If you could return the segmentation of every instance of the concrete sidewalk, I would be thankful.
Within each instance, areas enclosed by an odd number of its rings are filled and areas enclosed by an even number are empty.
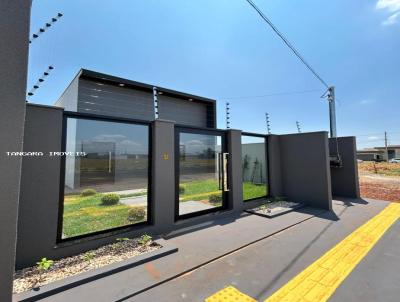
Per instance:
[[[348,234],[383,209],[387,203],[382,201],[360,200],[352,201],[334,201],[334,212],[329,212],[307,208],[271,219],[245,214],[235,217],[220,219],[200,225],[195,229],[186,230],[184,234],[167,240],[180,249],[177,253],[90,283],[77,287],[47,298],[41,301],[141,301],[202,301],[215,292],[228,285],[233,285],[245,293],[259,300],[264,299],[293,277]]]
[[[360,302],[358,301],[369,302],[381,301],[388,302],[398,302],[400,299],[400,220],[398,220],[387,232],[376,245],[351,273],[328,301],[331,302]]]
[[[388,202],[368,200],[364,202],[356,203],[334,201],[334,210],[335,214],[326,212],[322,215],[306,221],[294,227],[277,234],[212,263],[198,269],[188,274],[145,292],[130,298],[126,301],[180,301],[201,302],[207,297],[227,286],[232,285],[244,293],[254,298],[258,301],[263,301],[349,234],[378,213],[386,206]]]

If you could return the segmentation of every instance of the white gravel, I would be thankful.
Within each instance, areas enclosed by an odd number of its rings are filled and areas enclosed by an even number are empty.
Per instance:
[[[132,239],[111,244],[74,256],[55,261],[51,268],[47,271],[41,272],[36,266],[23,269],[15,272],[13,290],[14,293],[20,293],[59,280],[72,276],[113,263],[121,261],[149,252],[159,249],[162,246],[152,241],[149,242],[145,245],[140,245],[138,241],[140,239]]]

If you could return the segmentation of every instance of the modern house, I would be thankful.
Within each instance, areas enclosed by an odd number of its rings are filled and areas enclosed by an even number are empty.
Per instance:
[[[280,135],[268,135],[264,133],[250,133],[235,129],[218,129],[216,123],[216,100],[87,70],[81,70],[53,107],[27,103],[25,125],[24,150],[36,150],[44,153],[42,157],[26,157],[22,158],[21,195],[19,207],[16,267],[22,268],[33,264],[42,257],[57,259],[89,250],[114,241],[120,237],[133,237],[148,233],[154,235],[173,234],[222,217],[239,217],[245,210],[264,204],[267,198],[282,197],[317,208],[332,209],[332,196],[359,197],[355,137],[329,139],[326,131]],[[112,206],[103,204],[102,197],[106,194],[117,194],[120,202]],[[330,167],[330,154],[339,153],[343,163],[340,167]],[[55,151],[64,152],[62,156],[50,156]]]
[[[387,148],[387,156],[386,153],[386,147],[382,147],[366,148],[361,150],[357,150],[357,159],[363,160],[366,161],[384,161],[389,160],[395,158],[400,158],[400,145],[389,145]]]

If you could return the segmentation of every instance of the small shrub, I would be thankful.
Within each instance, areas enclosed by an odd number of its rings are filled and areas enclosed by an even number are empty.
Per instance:
[[[150,235],[146,234],[145,234],[141,236],[138,242],[140,243],[138,244],[145,246],[143,245],[147,245],[151,242],[152,238]]]
[[[120,198],[118,194],[113,193],[110,193],[103,195],[101,199],[101,203],[104,205],[114,205],[119,203]]]
[[[183,185],[179,185],[179,194],[184,194],[185,192],[185,187]]]
[[[130,240],[129,238],[125,237],[121,238],[116,238],[116,240],[117,242],[112,245],[112,250],[113,248],[116,252],[117,251],[123,247],[123,243]]]
[[[96,254],[92,251],[87,251],[89,252],[84,253],[82,257],[82,258],[84,261],[89,262],[94,258]]]
[[[146,212],[145,207],[135,206],[128,210],[128,220],[131,221],[140,221],[144,220],[146,216]]]
[[[222,201],[222,195],[220,194],[213,194],[209,196],[209,202],[212,203],[221,203]]]
[[[41,261],[37,262],[37,266],[40,271],[46,271],[51,268],[52,264],[53,266],[54,261],[46,258],[42,258]]]
[[[51,268],[54,262],[55,261],[46,258],[42,258],[41,261],[37,262],[37,267],[39,271],[39,274],[36,279],[33,285],[34,290],[38,284],[43,281],[43,273]]]
[[[86,189],[82,191],[81,194],[82,197],[91,196],[97,194],[97,191],[93,189]]]

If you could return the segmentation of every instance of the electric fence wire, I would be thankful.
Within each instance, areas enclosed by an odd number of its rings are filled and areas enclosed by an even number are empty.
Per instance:
[[[300,60],[311,72],[328,90],[329,86],[326,81],[323,80],[321,76],[317,73],[298,51],[283,34],[283,33],[278,30],[277,28],[272,22],[256,5],[252,0],[246,0],[256,11],[261,17],[272,29]]]

